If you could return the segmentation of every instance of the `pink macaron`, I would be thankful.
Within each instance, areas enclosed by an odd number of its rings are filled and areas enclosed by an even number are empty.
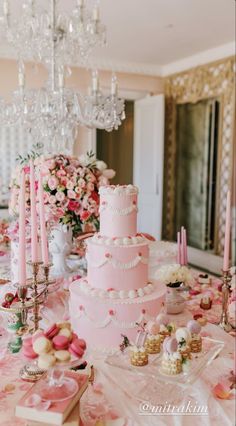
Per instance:
[[[28,347],[28,346],[32,347],[33,343],[32,340],[32,336],[28,336],[24,338],[23,337],[22,346],[24,347]]]
[[[59,328],[55,322],[54,324],[47,329],[44,333],[45,337],[50,338],[48,339],[53,339],[53,337],[54,337],[58,334],[59,330]]]
[[[86,343],[84,339],[78,338],[78,341],[80,346],[84,351],[86,348]]]
[[[178,348],[178,343],[176,338],[173,337],[169,337],[165,339],[163,343],[163,351],[168,353],[170,354],[176,352]]]
[[[58,335],[54,337],[52,341],[55,349],[58,350],[60,350],[67,349],[69,344],[69,340],[66,336],[60,335]]]
[[[34,352],[33,348],[31,347],[33,346],[23,346],[22,348],[22,352],[25,357],[31,359],[37,358],[38,356],[38,354]]]
[[[187,324],[187,327],[192,334],[199,334],[201,330],[201,326],[198,321],[194,320],[190,320]]]
[[[84,349],[82,348],[80,343],[82,339],[76,339],[78,340],[73,340],[71,344],[70,345],[69,349],[70,353],[71,353],[76,356],[78,357],[82,357],[84,353]]]

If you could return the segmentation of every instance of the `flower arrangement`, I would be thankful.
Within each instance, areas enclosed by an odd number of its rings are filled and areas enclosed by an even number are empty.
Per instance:
[[[9,228],[9,224],[8,221],[4,220],[0,220],[0,243],[1,245],[8,246],[10,242],[9,234],[8,232]]]
[[[179,287],[181,283],[189,284],[194,280],[190,271],[186,266],[182,266],[178,264],[167,264],[158,269],[156,273],[156,278],[158,279],[165,284],[171,287]]]
[[[99,198],[98,191],[100,186],[109,184],[109,179],[113,178],[115,174],[113,170],[107,169],[107,165],[102,161],[97,160],[92,152],[78,158],[66,155],[55,155],[48,157],[31,155],[34,160],[34,164],[40,168],[43,178],[44,195],[46,216],[48,222],[59,223],[71,225],[74,237],[80,232],[89,232],[98,230],[99,224]],[[30,202],[30,188],[29,177],[30,169],[28,164],[29,158],[28,156],[16,169],[12,177],[11,184],[11,196],[9,210],[11,215],[16,215],[18,208],[20,173],[23,167],[26,175],[26,207],[29,212]],[[36,180],[36,191],[37,193],[38,183]]]

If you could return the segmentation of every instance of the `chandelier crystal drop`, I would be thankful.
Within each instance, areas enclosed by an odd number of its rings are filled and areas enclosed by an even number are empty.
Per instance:
[[[32,0],[23,3],[21,20],[16,20],[11,16],[8,1],[4,0],[3,5],[3,16],[0,22],[2,30],[8,43],[12,45],[18,53],[18,79],[19,87],[13,94],[12,102],[7,104],[0,98],[0,124],[8,126],[19,124],[32,134],[33,140],[44,145],[49,152],[71,151],[78,129],[78,125],[110,131],[117,128],[125,117],[124,106],[124,100],[118,97],[118,88],[116,76],[112,74],[110,94],[103,94],[99,87],[99,77],[97,71],[92,72],[91,86],[87,95],[81,93],[65,86],[65,74],[68,64],[80,62],[86,63],[94,47],[105,43],[106,28],[100,21],[97,3],[91,11],[86,8],[84,0],[78,0],[70,16],[59,10],[57,0],[50,0],[50,11],[40,11],[36,6],[36,2]],[[48,80],[45,87],[38,89],[29,89],[25,87],[25,77],[24,60],[33,60],[37,62],[41,62],[48,68]]]

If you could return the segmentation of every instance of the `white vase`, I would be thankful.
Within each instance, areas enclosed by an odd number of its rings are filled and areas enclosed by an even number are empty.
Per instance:
[[[50,237],[49,248],[52,258],[53,267],[52,268],[52,274],[55,276],[59,276],[66,275],[72,271],[67,264],[66,257],[70,254],[72,246],[72,230],[70,226],[61,224],[59,224],[52,229]]]
[[[172,288],[167,286],[166,301],[166,310],[167,314],[177,314],[183,312],[185,305],[185,300],[179,293],[177,289],[178,288]]]

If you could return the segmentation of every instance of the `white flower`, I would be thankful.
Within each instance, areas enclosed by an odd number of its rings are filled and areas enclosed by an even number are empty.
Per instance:
[[[103,161],[99,160],[96,161],[96,166],[98,170],[103,171],[107,168],[107,164]]]
[[[192,282],[193,279],[190,271],[186,266],[182,266],[178,264],[169,264],[163,266],[159,269],[157,270],[156,274],[156,278],[166,284],[178,282],[182,282],[186,284]]]

